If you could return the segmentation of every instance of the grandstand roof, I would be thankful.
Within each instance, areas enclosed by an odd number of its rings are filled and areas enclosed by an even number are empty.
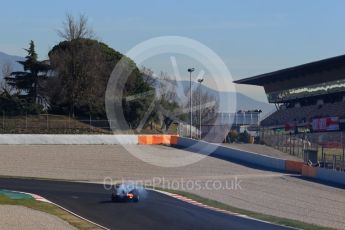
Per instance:
[[[234,83],[243,84],[248,84],[253,85],[264,86],[266,91],[278,90],[293,87],[324,82],[341,79],[345,79],[345,55],[343,55],[334,57],[309,63],[276,71],[247,78],[239,80],[234,81]],[[289,84],[274,84],[277,82],[281,82],[289,80]],[[318,73],[328,72],[327,76]],[[340,73],[339,69],[343,69]],[[336,69],[339,71],[334,71]]]

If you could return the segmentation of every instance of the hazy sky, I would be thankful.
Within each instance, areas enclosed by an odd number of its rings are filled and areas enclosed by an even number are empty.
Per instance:
[[[0,0],[1,4],[0,23],[1,32],[0,43],[0,51],[17,55],[26,55],[23,50],[31,39],[35,41],[40,58],[46,58],[48,50],[61,40],[57,35],[56,30],[60,28],[66,13],[77,15],[82,13],[88,16],[90,24],[93,28],[98,38],[120,52],[125,53],[138,43],[154,37],[172,35],[183,36],[197,40],[210,48],[220,56],[232,74],[233,79],[238,79],[333,56],[345,54],[345,0],[241,0],[235,1],[199,0],[179,1],[159,0],[93,1],[95,0],[23,1],[16,0],[6,1]],[[257,99],[266,100],[263,91],[259,89],[242,87],[241,91]],[[161,60],[149,67],[169,72],[170,61],[165,62]]]

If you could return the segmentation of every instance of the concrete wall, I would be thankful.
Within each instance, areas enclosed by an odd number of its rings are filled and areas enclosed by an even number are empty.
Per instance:
[[[235,160],[254,165],[273,169],[280,170],[285,170],[285,160],[280,159],[268,156],[261,155],[253,152],[249,152],[231,148],[217,144],[208,143],[208,142],[194,140],[187,138],[183,138],[179,137],[176,146],[181,147],[189,151],[196,152],[203,154],[206,154],[231,160]]]
[[[302,162],[281,159],[250,152],[239,150],[217,144],[214,144],[202,141],[193,140],[188,138],[184,138],[178,137],[176,146],[184,148],[186,150],[202,154],[206,154],[231,160],[235,160],[250,164],[283,171],[299,173],[307,177],[318,179],[322,181],[329,182],[345,186],[345,172],[321,168],[313,167],[306,165]]]
[[[345,185],[345,172],[342,172],[329,169],[320,168],[316,168],[316,173],[315,178],[321,180],[330,182],[342,185]]]
[[[59,135],[37,134],[2,134],[0,137],[0,144],[10,145],[13,144],[34,145],[37,144],[41,145],[50,144],[81,144],[111,144],[109,145],[118,144],[138,144],[138,135]]]

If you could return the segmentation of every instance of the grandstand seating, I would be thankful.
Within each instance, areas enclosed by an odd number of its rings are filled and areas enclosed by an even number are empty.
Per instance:
[[[317,105],[317,104],[305,106],[289,108],[282,108],[272,114],[260,122],[262,126],[274,126],[283,125],[289,123],[303,123],[317,117],[321,117],[336,116],[341,118],[345,117],[345,102],[340,101],[338,102],[330,103],[326,103],[322,105]]]

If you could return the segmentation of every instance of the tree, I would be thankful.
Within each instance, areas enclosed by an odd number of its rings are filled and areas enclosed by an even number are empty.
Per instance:
[[[63,24],[62,30],[58,30],[58,35],[65,40],[54,47],[49,53],[50,59],[53,63],[54,68],[58,71],[58,78],[54,78],[47,84],[57,84],[61,90],[57,90],[49,92],[51,110],[57,112],[68,113],[74,117],[76,113],[76,106],[79,111],[87,104],[89,115],[94,114],[96,109],[94,105],[97,96],[103,96],[97,94],[94,83],[94,81],[102,73],[96,68],[102,69],[103,68],[94,64],[104,65],[104,62],[100,61],[102,55],[99,51],[98,42],[90,39],[94,37],[93,31],[88,25],[88,18],[84,15],[79,15],[79,19],[69,14],[66,14],[66,18]],[[97,86],[105,84],[104,79],[98,79]],[[102,113],[105,111],[99,111],[96,113]],[[97,59],[98,62],[92,62]],[[90,90],[90,92],[86,92],[86,90]],[[67,104],[69,108],[66,110]]]
[[[200,120],[200,111],[201,113],[201,123],[205,125],[212,125],[216,123],[218,110],[219,110],[219,99],[218,95],[211,94],[208,89],[207,87],[202,87],[200,90],[201,85],[199,83],[197,87],[193,90],[192,96],[193,112],[193,125],[199,128]],[[188,99],[188,104],[186,105],[189,105],[189,96]],[[200,109],[200,103],[201,105],[201,112]]]
[[[54,86],[54,90],[47,91],[49,99],[51,112],[67,114],[80,117],[89,116],[102,118],[106,118],[105,105],[105,92],[110,75],[113,69],[120,59],[125,58],[122,54],[114,50],[103,43],[93,39],[94,35],[93,31],[88,25],[88,21],[86,15],[80,15],[78,19],[68,14],[63,24],[63,29],[58,31],[58,35],[65,40],[54,46],[48,55],[56,75],[49,79],[48,85]],[[148,97],[138,101],[126,101],[125,98],[130,95],[136,95],[153,89],[143,80],[143,77],[133,61],[127,58],[130,65],[134,67],[132,72],[124,85],[122,103],[125,117],[133,128],[140,123],[140,117],[148,106]]]
[[[39,103],[39,97],[41,96],[39,92],[41,86],[40,83],[47,78],[47,73],[50,69],[49,64],[45,61],[38,61],[37,54],[35,50],[35,45],[33,41],[31,41],[28,49],[24,49],[27,51],[26,61],[18,61],[23,67],[24,71],[13,72],[5,78],[7,84],[17,90],[18,94],[26,100],[31,103]]]
[[[96,40],[88,39],[78,39],[70,41],[64,41],[53,47],[49,54],[51,65],[55,72],[55,76],[49,79],[48,85],[55,85],[49,93],[50,109],[53,113],[68,114],[79,117],[91,116],[101,118],[106,118],[105,105],[105,92],[109,78],[113,69],[120,59],[125,58],[122,54],[116,51],[105,44]],[[140,123],[140,118],[148,106],[148,98],[143,98],[142,100],[126,102],[125,97],[132,95],[137,95],[152,90],[150,86],[144,81],[140,72],[133,61],[128,58],[128,61],[135,66],[134,70],[130,75],[124,84],[123,93],[123,109],[125,117],[132,127],[136,127]]]
[[[101,44],[94,40],[82,39],[77,40],[67,41],[62,42],[57,45],[49,52],[49,56],[51,64],[56,73],[55,77],[49,80],[48,85],[56,85],[53,91],[48,92],[48,96],[50,101],[50,109],[55,112],[66,114],[70,114],[74,117],[76,114],[83,115],[89,112],[87,115],[101,113],[105,111],[97,111],[97,109],[101,104],[97,102],[103,95],[103,90],[105,89],[107,80],[103,71],[106,69],[107,61],[102,51]],[[100,107],[104,107],[102,102]]]
[[[91,40],[94,36],[92,29],[88,25],[88,18],[84,15],[79,15],[79,19],[69,14],[66,14],[66,18],[63,24],[62,30],[58,30],[58,35],[65,40],[53,48],[49,53],[50,59],[54,62],[55,68],[59,70],[60,80],[63,82],[58,82],[64,85],[62,93],[69,90],[70,94],[64,94],[60,99],[58,95],[50,95],[51,99],[51,102],[57,102],[61,105],[58,101],[63,102],[64,105],[69,104],[69,112],[74,118],[75,114],[76,104],[80,106],[81,94],[79,91],[82,90],[80,85],[82,80],[80,75],[89,75],[95,72],[97,66],[92,63],[93,59],[95,58],[99,60],[100,53],[96,53],[100,50],[95,47],[97,42],[92,43]],[[93,96],[100,96],[93,92],[94,90],[92,86],[87,88],[91,90],[90,94],[86,94],[88,102],[87,103],[89,107],[89,114],[94,113],[95,107],[92,108],[94,100]],[[53,111],[59,108],[53,104],[53,105]],[[87,69],[87,72],[81,73],[82,69]],[[88,83],[92,84],[90,77]],[[102,85],[101,81],[96,85]],[[85,48],[84,50],[80,50],[81,47]],[[101,65],[105,63],[97,63]],[[79,66],[82,64],[87,66]]]
[[[2,67],[2,73],[3,79],[9,78],[11,75],[11,74],[13,71],[12,65],[9,63],[4,63]],[[1,80],[0,83],[0,93],[5,92],[9,92],[7,93],[11,94],[13,90],[13,87],[7,84],[5,80]]]
[[[3,115],[11,115],[16,116],[14,115],[33,114],[37,114],[41,111],[41,107],[38,105],[30,103],[25,100],[22,99],[20,93],[13,87],[9,85],[4,81],[5,82],[1,82],[0,95],[0,114]],[[11,77],[12,71],[12,65],[8,63],[5,63],[2,68],[2,74],[4,78],[8,78]]]
[[[2,75],[5,79],[5,77],[9,77],[11,74],[13,70],[12,65],[9,63],[4,63],[2,67]]]
[[[173,122],[189,123],[189,110],[190,112],[189,104],[190,100],[189,93],[189,84],[187,85],[182,81],[177,81],[166,73],[162,72],[160,73],[159,77],[154,77],[154,72],[150,69],[143,67],[141,71],[146,82],[156,89],[156,99],[157,105],[150,118],[152,121],[159,122],[162,128],[168,129]],[[200,84],[198,87],[192,89],[193,107],[193,124],[199,128],[200,117],[199,110],[199,103],[201,103],[201,118],[203,124],[213,124],[217,117],[217,112],[219,105],[218,98],[207,90],[206,86],[204,90],[199,91]]]
[[[92,29],[88,26],[88,19],[85,15],[81,15],[77,18],[69,14],[66,14],[66,18],[64,22],[63,21],[63,26],[62,30],[58,30],[58,35],[63,39],[67,41],[70,41],[78,39],[90,39],[94,38],[94,33]]]
[[[158,78],[156,78],[154,72],[150,69],[142,66],[141,73],[145,82],[155,89],[155,106],[150,116],[147,121],[150,123],[155,122],[160,124],[162,131],[167,131],[171,125],[175,121],[179,121],[178,117],[181,113],[180,108],[178,101],[176,89],[177,88],[176,81],[172,80],[167,73],[161,72]]]

